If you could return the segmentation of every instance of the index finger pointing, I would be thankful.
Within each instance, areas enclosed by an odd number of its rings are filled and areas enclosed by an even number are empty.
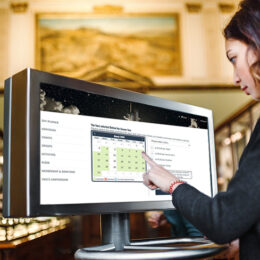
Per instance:
[[[142,156],[147,163],[151,166],[156,166],[157,164],[144,152],[142,152]]]

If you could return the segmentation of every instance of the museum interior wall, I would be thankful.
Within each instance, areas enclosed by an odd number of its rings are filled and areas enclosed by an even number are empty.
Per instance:
[[[37,63],[37,56],[39,52],[37,48],[37,21],[36,16],[43,14],[52,14],[54,18],[61,14],[71,14],[92,15],[108,17],[110,15],[120,17],[125,15],[172,14],[178,14],[178,33],[179,47],[177,51],[179,56],[179,73],[165,71],[158,75],[153,71],[147,75],[142,68],[137,70],[141,75],[148,76],[155,85],[151,88],[146,89],[145,93],[153,95],[209,108],[213,110],[215,126],[221,123],[231,114],[249,102],[250,98],[241,93],[239,88],[232,86],[232,68],[226,59],[222,31],[224,25],[235,10],[236,1],[219,1],[215,0],[201,1],[163,0],[159,3],[155,0],[139,1],[135,0],[125,1],[80,1],[64,0],[54,1],[47,0],[43,1],[38,0],[26,1],[27,5],[23,7],[24,1],[13,1],[15,5],[11,8],[12,1],[0,0],[0,87],[3,87],[4,79],[27,67],[42,69]],[[3,125],[3,109],[1,109],[0,118],[0,129]],[[159,69],[161,60],[153,61]],[[3,107],[3,100],[0,96],[0,106]],[[232,96],[233,104],[229,102]],[[144,54],[143,59],[148,57]]]
[[[234,163],[230,157],[231,149],[238,153],[246,142],[248,130],[252,128],[252,121],[249,125],[247,113],[252,114],[256,109],[253,104],[249,106],[250,112],[244,110],[239,114],[238,121],[246,115],[247,128],[243,128],[244,137],[234,142],[237,148],[228,148],[222,142],[232,134],[236,134],[236,130],[231,130],[231,121],[227,122],[232,116],[251,102],[251,98],[242,93],[239,87],[234,86],[232,82],[232,67],[226,59],[222,29],[235,10],[238,2],[237,0],[199,0],[195,1],[173,0],[87,0],[30,0],[26,1],[18,0],[0,0],[0,129],[3,129],[3,104],[4,80],[14,74],[28,67],[80,78],[124,88],[159,97],[213,109],[214,125],[218,132],[219,163],[224,160],[222,168],[232,163],[232,169],[229,176],[223,176],[228,180],[233,173]],[[174,37],[178,43],[174,42],[174,49],[166,43],[161,43],[165,48],[156,57],[156,49],[147,49],[145,42],[133,42],[137,45],[130,46],[119,41],[123,37],[116,36],[120,44],[108,42],[112,52],[114,47],[122,50],[116,54],[117,60],[105,52],[103,42],[99,45],[101,58],[109,56],[108,63],[99,63],[93,58],[92,63],[85,62],[85,68],[89,68],[93,65],[93,70],[84,70],[84,66],[75,72],[60,70],[51,63],[45,62],[43,58],[51,59],[51,55],[43,57],[53,45],[44,45],[44,37],[40,38],[41,33],[45,33],[44,28],[39,27],[41,18],[59,19],[67,15],[75,15],[87,19],[88,17],[109,19],[116,18],[120,20],[126,17],[136,17],[144,19],[153,15],[157,18],[174,16],[176,24]],[[87,216],[82,220],[73,219],[76,229],[82,228],[89,231],[81,234],[81,238],[76,238],[77,232],[71,233],[66,229],[67,235],[72,234],[72,241],[62,241],[63,233],[57,237],[50,238],[50,244],[58,243],[65,252],[62,259],[66,259],[64,255],[70,255],[71,245],[91,245],[99,243],[99,216]],[[133,238],[140,238],[147,236],[169,235],[169,226],[164,229],[155,231],[149,229],[142,213],[131,216]],[[60,68],[68,67],[69,61],[74,62],[75,56],[69,54],[61,57]],[[47,227],[58,228],[63,225],[65,231],[66,223],[58,224],[52,219],[41,223]],[[175,55],[173,61],[174,69],[170,69],[167,62],[168,49]],[[53,259],[48,257],[49,251],[45,251],[46,259]],[[129,55],[124,58],[124,49]],[[144,60],[151,64],[145,67]],[[222,186],[223,191],[226,186],[226,181]],[[26,258],[26,250],[21,253]],[[124,29],[131,31],[131,26]],[[160,36],[164,33],[160,29]],[[70,52],[74,53],[75,47]],[[235,126],[236,120],[232,119]],[[37,243],[34,248],[39,248]],[[99,35],[97,39],[102,40]],[[106,78],[111,78],[110,82]]]

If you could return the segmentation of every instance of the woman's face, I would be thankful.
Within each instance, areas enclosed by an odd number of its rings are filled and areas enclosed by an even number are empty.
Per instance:
[[[250,72],[250,66],[258,59],[253,49],[249,47],[246,43],[235,39],[227,39],[226,42],[226,54],[228,58],[232,64],[234,69],[234,85],[240,85],[241,89],[248,95],[250,95],[256,100],[260,100],[260,84],[255,82],[254,78]]]

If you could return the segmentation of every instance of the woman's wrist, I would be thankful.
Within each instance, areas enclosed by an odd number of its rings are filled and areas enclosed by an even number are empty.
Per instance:
[[[180,185],[185,183],[185,182],[178,179],[175,180],[170,183],[170,184],[168,192],[170,194],[172,194],[176,188]]]

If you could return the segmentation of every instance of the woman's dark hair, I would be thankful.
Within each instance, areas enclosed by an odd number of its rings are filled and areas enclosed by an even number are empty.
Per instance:
[[[251,72],[254,78],[258,81],[260,81],[260,0],[243,0],[239,5],[239,9],[232,18],[224,30],[224,35],[225,39],[236,39],[242,41],[247,44],[252,48],[253,48],[257,55],[257,61],[251,65]]]

